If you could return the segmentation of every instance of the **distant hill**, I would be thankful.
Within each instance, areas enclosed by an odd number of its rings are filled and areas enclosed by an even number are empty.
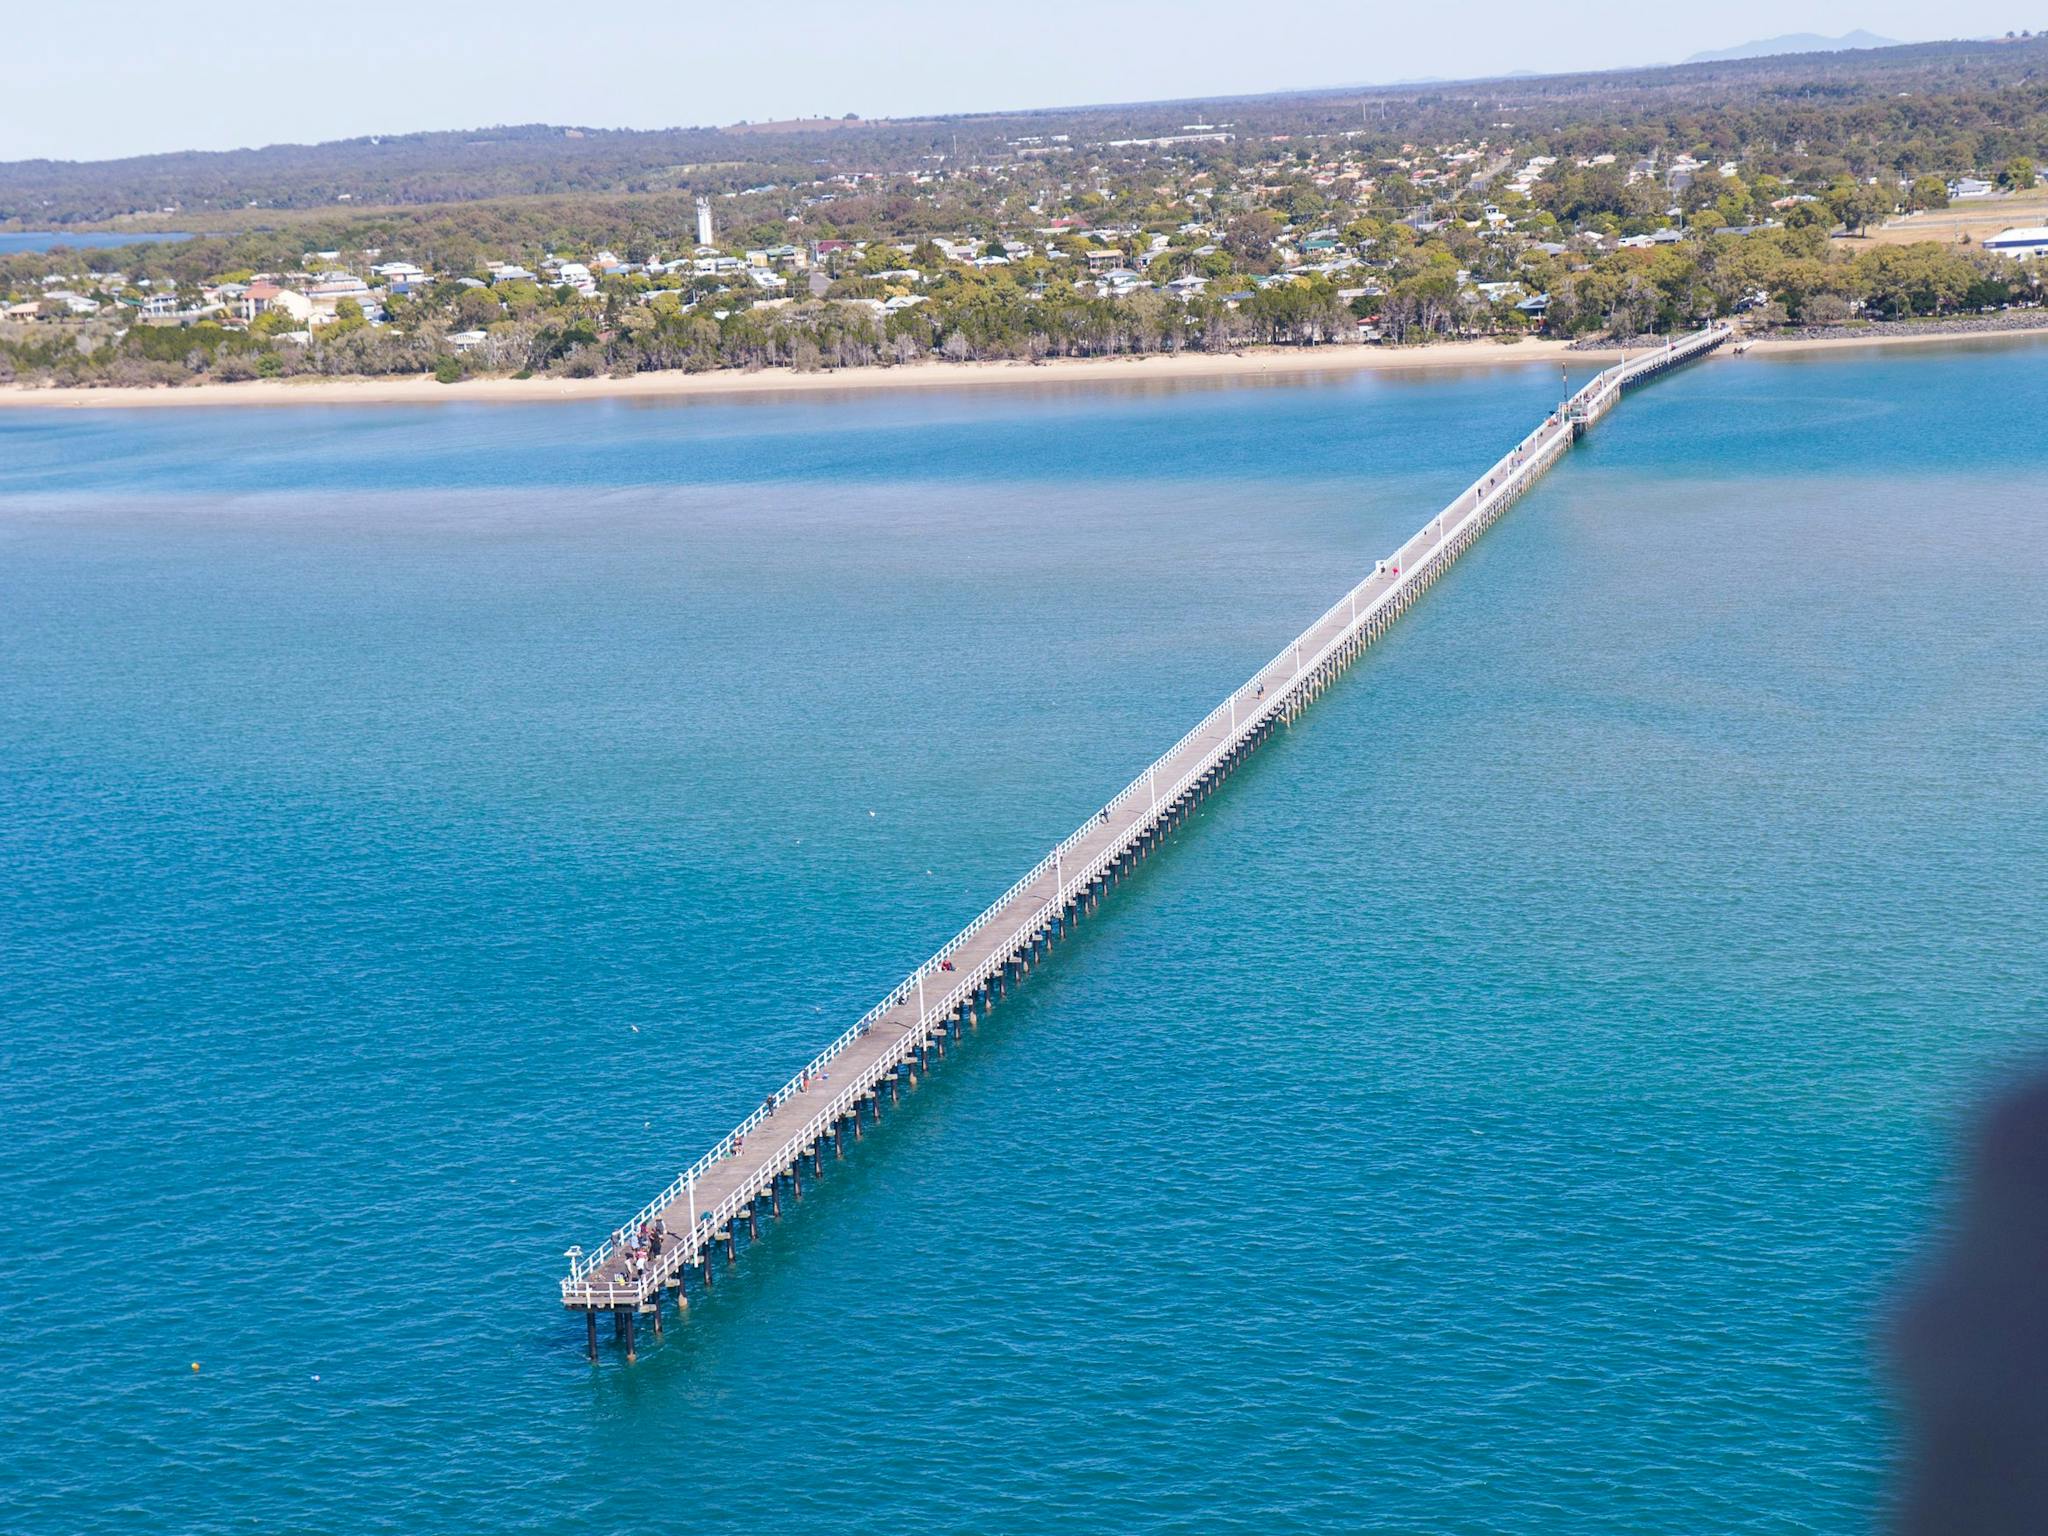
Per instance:
[[[747,219],[784,220],[793,205],[847,204],[851,223],[866,218],[867,189],[819,185],[834,175],[905,174],[940,162],[999,166],[1018,158],[1016,139],[1066,134],[1078,152],[1117,159],[1104,145],[1176,134],[1189,122],[1231,121],[1238,144],[1356,130],[1368,133],[1367,151],[1482,136],[1507,119],[1526,140],[1574,133],[1575,154],[1636,134],[1655,144],[1705,115],[1727,110],[1785,112],[1794,101],[1891,103],[1910,93],[1937,92],[1962,104],[1920,125],[1895,125],[1922,163],[1976,163],[1992,130],[1981,95],[2038,89],[2048,74],[2048,34],[1877,47],[1883,40],[1861,32],[1832,40],[1789,37],[1747,45],[1768,55],[1622,70],[1266,93],[1262,95],[884,120],[808,119],[775,123],[634,131],[531,123],[219,152],[184,152],[88,163],[43,160],[0,163],[0,229],[59,230],[95,224],[200,232],[278,225],[282,213],[322,213],[377,245],[377,212],[528,198],[617,200],[608,229],[620,227],[629,199],[668,199],[660,218],[690,220],[694,196],[760,193],[734,212]],[[2031,93],[1997,127],[1998,159],[2033,151]],[[1235,146],[1197,147],[1193,161],[1232,160]],[[1788,138],[1817,143],[1815,124],[1781,124]],[[469,221],[468,238],[501,214],[487,211]],[[1848,141],[1828,138],[1827,154],[1843,155]],[[1829,51],[1783,53],[1813,44]]]
[[[1820,53],[1901,46],[1897,41],[1861,29],[1833,38],[1807,33],[1788,34],[1768,39],[1752,41],[1727,49],[1697,53],[1682,61],[1687,64],[1700,64],[1797,54]]]

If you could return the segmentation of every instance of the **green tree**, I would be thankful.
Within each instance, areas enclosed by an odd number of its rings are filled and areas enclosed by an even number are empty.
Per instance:
[[[1917,209],[1942,209],[1949,206],[1949,198],[1946,183],[1942,177],[1935,175],[1923,175],[1913,181],[1909,195],[1910,206]]]
[[[2013,190],[2024,190],[2032,188],[2036,184],[2037,174],[2035,162],[2030,158],[2023,156],[2016,156],[2006,162],[1998,177],[2000,185]]]
[[[1263,269],[1271,264],[1273,240],[1279,231],[1279,220],[1266,209],[1254,209],[1231,219],[1226,227],[1222,244],[1227,251],[1249,266]]]
[[[504,311],[503,304],[489,288],[463,289],[454,306],[455,318],[464,329],[480,329],[503,317]]]
[[[1892,191],[1882,186],[1859,186],[1839,203],[1839,215],[1846,229],[1853,234],[1883,222],[1896,210],[1896,198]]]

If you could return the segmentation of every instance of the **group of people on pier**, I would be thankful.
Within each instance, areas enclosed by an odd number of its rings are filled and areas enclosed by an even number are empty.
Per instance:
[[[622,1278],[630,1277],[636,1284],[643,1284],[654,1269],[668,1238],[665,1220],[657,1218],[652,1221],[643,1221],[636,1229],[622,1229],[615,1237],[615,1243],[621,1258]]]

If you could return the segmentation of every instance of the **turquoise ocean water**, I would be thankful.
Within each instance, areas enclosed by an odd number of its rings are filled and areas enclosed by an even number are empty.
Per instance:
[[[590,1367],[553,1291],[565,1246],[599,1238],[1447,498],[1556,397],[1554,370],[1150,392],[1094,390],[747,403],[0,415],[0,1440],[8,1531],[486,1531],[1804,1532],[1867,1528],[1882,1508],[1891,1431],[1879,1329],[1901,1271],[1938,1220],[1948,1152],[1973,1093],[2037,1047],[2048,1010],[2048,516],[2048,351],[2021,347],[1706,364],[1636,394],[1334,690],[1228,789],[635,1367]]]

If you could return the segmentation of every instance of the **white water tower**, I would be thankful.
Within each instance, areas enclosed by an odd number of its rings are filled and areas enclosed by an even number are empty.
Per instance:
[[[709,246],[713,244],[713,226],[711,209],[708,197],[700,196],[696,198],[697,243],[701,246]]]

